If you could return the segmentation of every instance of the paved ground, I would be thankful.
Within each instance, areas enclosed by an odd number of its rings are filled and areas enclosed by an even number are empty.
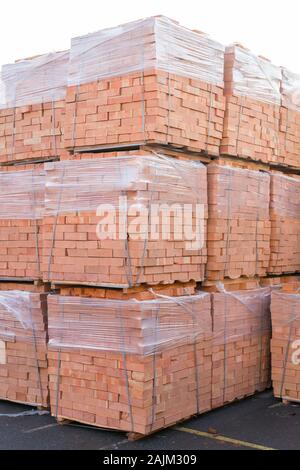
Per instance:
[[[300,405],[291,405],[285,406],[273,398],[271,392],[267,392],[188,421],[177,428],[168,429],[137,442],[128,442],[124,434],[117,432],[105,431],[78,425],[58,425],[53,418],[48,415],[38,416],[6,416],[31,410],[27,407],[0,401],[0,450],[63,450],[96,450],[100,449],[111,450],[115,449],[126,450],[189,450],[258,449],[271,448],[285,450],[295,450],[300,448]]]

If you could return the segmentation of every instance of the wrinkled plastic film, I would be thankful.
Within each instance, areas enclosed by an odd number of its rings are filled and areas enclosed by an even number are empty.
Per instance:
[[[287,108],[300,113],[300,75],[292,72],[285,68],[282,68],[282,82],[281,86],[282,100],[282,105]]]
[[[271,210],[271,214],[276,216],[293,218],[296,221],[300,222],[300,178],[287,176],[285,175],[275,173],[271,175],[271,201],[270,206]]]
[[[119,352],[149,356],[177,346],[192,343],[196,340],[204,339],[211,331],[210,296],[206,293],[199,293],[195,296],[176,298],[176,302],[171,299],[163,299],[148,301],[119,301],[73,297],[50,296],[49,309],[49,347],[55,349],[83,349]]]
[[[45,211],[47,215],[65,214],[75,212],[89,212],[96,211],[100,204],[114,205],[118,204],[122,196],[126,195],[128,199],[128,204],[133,203],[140,207],[144,205],[148,207],[150,203],[171,204],[191,204],[196,202],[207,205],[206,170],[204,165],[200,163],[176,161],[174,165],[172,159],[149,155],[144,157],[140,156],[129,156],[112,158],[62,162],[46,164],[46,190]]]
[[[25,171],[5,172],[0,173],[0,219],[22,219],[37,220],[43,218],[44,208],[45,176],[44,170],[23,170]]]
[[[281,332],[282,339],[286,339],[288,330],[283,327],[295,327],[297,331],[300,326],[300,283],[298,288],[295,288],[293,292],[285,292],[281,290],[272,292],[271,310],[272,312],[272,324],[273,328],[279,328]],[[300,335],[298,339],[300,340]]]
[[[257,289],[246,291],[229,292],[225,290],[223,285],[219,293],[212,294],[213,298],[213,313],[214,319],[213,323],[214,337],[214,343],[218,345],[241,340],[251,337],[258,338],[262,336],[271,334],[271,320],[270,313],[271,291],[270,287]]]
[[[70,62],[69,85],[77,85],[103,79],[154,69],[158,69],[170,73],[184,76],[222,86],[223,82],[224,47],[203,34],[187,29],[166,17],[151,17],[75,38],[72,41],[70,56]]]
[[[281,93],[280,89],[282,76],[280,67],[273,64],[266,59],[257,56],[250,51],[238,46],[233,45],[226,48],[225,59],[225,82],[230,77],[226,77],[226,73],[230,70],[231,91],[235,94],[247,97],[271,104],[280,105],[281,101]]]
[[[44,344],[46,339],[42,316],[40,310],[40,303],[38,310],[38,316],[36,311],[37,307],[36,300],[33,300],[31,293],[23,291],[0,291],[0,340],[10,342],[15,342],[19,341],[31,343]]]
[[[213,164],[208,165],[209,195],[210,218],[226,219],[263,220],[269,220],[270,179],[270,177],[267,173],[228,166]]]
[[[42,55],[35,58],[23,60],[12,64],[3,65],[0,74],[0,109],[19,107],[28,105],[58,101],[65,99],[67,86],[68,73],[69,51],[64,52],[55,52]]]

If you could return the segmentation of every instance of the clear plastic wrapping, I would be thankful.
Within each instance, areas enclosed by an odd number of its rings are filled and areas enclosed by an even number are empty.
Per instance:
[[[286,68],[282,68],[282,80],[281,87],[282,101],[282,105],[287,108],[295,111],[300,113],[300,75],[292,72]]]
[[[237,45],[233,45],[226,48],[225,59],[225,79],[226,85],[230,87],[232,93],[255,99],[264,102],[272,104],[280,105],[281,101],[281,94],[280,90],[282,77],[280,68],[264,58],[257,56],[250,51]]]
[[[41,296],[38,294],[33,294],[29,292],[21,291],[0,291],[0,340],[7,342],[19,342],[17,341],[39,344],[46,344],[46,333],[45,329],[41,303]]]
[[[204,164],[177,160],[158,155],[138,156],[131,156],[76,161],[67,161],[55,163],[50,163],[45,165],[47,175],[46,182],[46,196],[45,207],[46,215],[66,214],[72,212],[95,211],[100,204],[117,204],[120,197],[134,195],[134,203],[148,206],[151,202],[168,203],[196,203],[207,205],[206,170]]]
[[[213,322],[214,343],[219,345],[242,340],[247,337],[262,337],[260,336],[271,334],[271,317],[270,312],[271,292],[271,288],[262,288],[246,291],[227,292],[220,283],[220,292],[212,294]]]
[[[12,64],[3,65],[0,74],[0,109],[19,107],[32,104],[52,102],[65,99],[66,94],[68,75],[69,51],[64,52],[55,52],[46,54],[30,59],[22,60]]]
[[[271,210],[271,216],[287,217],[295,219],[295,221],[300,221],[300,177],[292,177],[288,176],[278,173],[271,173],[271,200],[270,204]]]
[[[281,339],[287,339],[288,335],[288,329],[293,327],[297,329],[300,328],[300,283],[299,286],[292,291],[288,292],[284,290],[275,290],[272,294],[271,310],[272,312],[272,324],[273,328],[279,329],[276,333],[277,338],[279,330]]]
[[[263,172],[234,167],[215,164],[210,164],[208,167],[209,195],[208,193],[210,218],[225,219],[265,220],[269,219],[270,178],[269,174]]]
[[[168,298],[158,298],[154,300],[142,301],[133,300],[123,301],[107,300],[76,297],[50,296],[48,301],[49,309],[49,347],[53,349],[88,349],[92,350],[121,352],[149,356],[170,348],[200,340],[210,334],[212,329],[210,295],[202,292],[192,296]]]
[[[149,69],[158,69],[170,73],[181,75],[222,86],[223,82],[224,47],[210,38],[206,35],[187,29],[168,18],[163,17],[151,17],[75,38],[72,41],[70,56],[70,62],[69,85],[76,85],[116,76],[120,76]]]
[[[45,174],[45,172],[40,169],[36,170],[31,170],[8,172],[0,172],[0,219],[26,219],[35,220],[43,218],[44,208]]]

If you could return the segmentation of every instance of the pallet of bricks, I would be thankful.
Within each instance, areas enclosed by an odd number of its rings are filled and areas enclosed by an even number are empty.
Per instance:
[[[286,69],[276,66],[263,57],[257,56],[241,45],[237,44],[226,48],[225,55],[225,87],[226,105],[221,152],[223,154],[273,165],[279,165],[299,170],[300,162],[299,156],[300,146],[300,76]]]
[[[147,143],[167,145],[194,150],[212,155],[219,155],[222,134],[225,105],[223,90],[224,47],[199,31],[192,31],[165,17],[152,17],[73,39],[71,44],[64,138],[66,148],[77,151],[98,148]]]
[[[63,152],[63,125],[65,113],[65,101],[68,73],[69,51],[56,53],[51,53],[20,61],[2,66],[0,74],[0,163],[12,163],[28,161],[44,160],[48,158],[60,156]]]

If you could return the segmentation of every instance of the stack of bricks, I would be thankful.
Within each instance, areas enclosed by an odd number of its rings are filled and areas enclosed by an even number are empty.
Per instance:
[[[25,160],[44,159],[58,156],[64,152],[63,141],[63,132],[65,113],[65,100],[68,72],[69,52],[60,52],[58,53],[51,53],[3,66],[0,75],[0,161],[5,163]]]
[[[262,57],[258,57],[238,44],[227,48],[225,52],[225,86],[226,106],[221,153],[267,163],[282,163],[279,134],[280,122],[280,110],[281,96],[280,92],[281,78],[281,69]]]
[[[271,255],[268,273],[278,275],[286,273],[295,273],[300,271],[300,176],[291,177],[275,172],[271,174],[271,202],[270,206],[271,226]]]
[[[205,292],[192,296],[169,298],[158,298],[148,301],[117,301],[76,297],[48,296],[49,331],[49,378],[51,413],[59,418],[65,418],[107,428],[111,428],[145,435],[198,413],[202,413],[211,409],[211,332],[212,328],[210,295]]]
[[[18,285],[0,284],[0,399],[36,406],[45,407],[49,405],[47,358],[47,294],[40,289],[35,290],[33,286],[24,289],[24,285]]]
[[[271,305],[272,325],[272,341],[271,345],[272,361],[272,379],[275,397],[282,398],[283,400],[300,402],[300,340],[299,336],[300,326],[300,282],[293,284],[287,284],[282,290],[273,292]]]
[[[42,238],[41,233],[44,202],[44,188],[45,180],[44,176],[43,165],[39,165],[28,170],[27,167],[7,167],[5,172],[3,166],[0,175],[0,279],[17,278],[25,280],[35,280],[41,278],[40,260],[41,258]]]
[[[243,277],[265,276],[269,265],[270,249],[270,229],[269,208],[270,178],[267,173],[237,168],[233,166],[225,166],[212,163],[208,167],[208,203],[209,207],[208,230],[208,258],[206,274],[207,280],[218,281],[228,278],[235,279]]]
[[[270,312],[270,305],[271,291],[269,287],[245,291],[212,293],[213,331],[212,374],[212,408],[220,407],[234,400],[243,398],[253,394],[258,391],[262,391],[269,387],[271,379],[270,350],[271,325]]]
[[[65,147],[69,149],[92,148],[103,146],[148,143],[169,144],[218,155],[222,136],[225,102],[223,92],[223,79],[224,47],[202,33],[189,30],[165,17],[153,17],[73,39],[70,54],[69,84],[66,101],[65,138]]]
[[[284,164],[299,168],[300,166],[300,75],[295,74],[288,70],[283,68],[282,71],[282,82],[281,86],[282,104],[280,112],[280,136],[281,154]]]
[[[207,197],[207,174],[205,166],[200,163],[177,160],[160,155],[149,154],[145,156],[126,156],[113,158],[63,162],[46,164],[46,203],[43,227],[43,247],[42,268],[44,281],[117,287],[132,287],[136,285],[196,281],[203,281],[207,256],[206,247]],[[164,218],[163,205],[171,208],[171,212]],[[177,223],[186,215],[184,228]],[[154,212],[155,205],[160,206],[158,213]],[[177,209],[172,211],[175,204]]]

